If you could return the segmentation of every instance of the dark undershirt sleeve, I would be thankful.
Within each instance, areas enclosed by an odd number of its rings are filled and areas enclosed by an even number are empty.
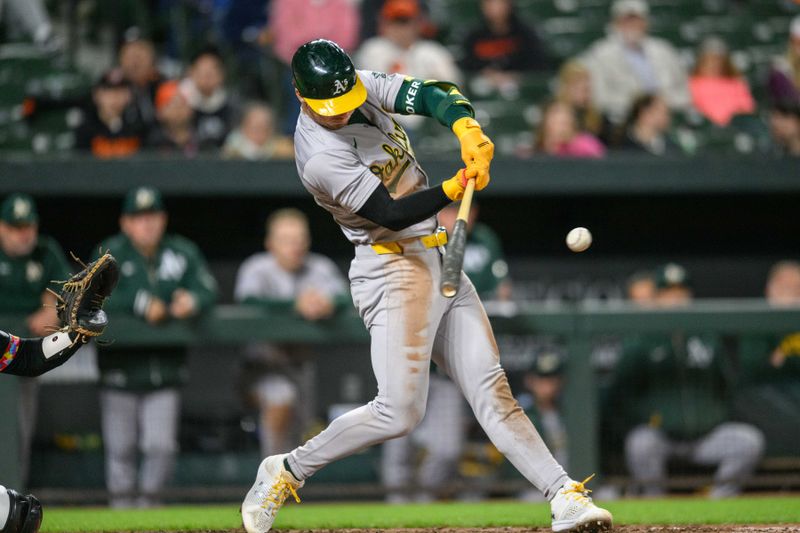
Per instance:
[[[384,185],[379,185],[356,214],[393,231],[399,231],[431,217],[452,201],[444,193],[442,188],[438,186],[420,191],[399,199],[393,199]]]
[[[19,340],[19,346],[15,357],[2,373],[12,375],[32,377],[39,376],[66,362],[83,345],[82,341],[73,342],[67,347],[47,358],[44,353],[42,346],[43,338],[24,338]],[[11,337],[5,334],[0,341],[10,342]],[[71,341],[75,340],[75,334],[60,333],[63,335],[68,335]]]

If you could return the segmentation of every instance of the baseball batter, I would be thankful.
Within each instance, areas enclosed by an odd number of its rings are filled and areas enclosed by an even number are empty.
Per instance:
[[[296,162],[300,179],[319,205],[330,212],[356,250],[349,274],[353,301],[371,335],[371,359],[379,390],[373,401],[336,419],[319,435],[287,454],[267,457],[259,466],[255,482],[241,506],[243,524],[249,533],[268,532],[285,500],[304,485],[304,481],[327,464],[374,444],[409,433],[422,419],[426,406],[431,358],[459,387],[492,442],[530,482],[551,501],[553,531],[597,531],[611,527],[611,514],[593,504],[584,485],[571,479],[557,463],[511,394],[489,321],[471,282],[462,273],[461,290],[452,300],[442,297],[438,290],[445,233],[437,231],[436,213],[448,204],[461,198],[468,179],[475,179],[476,191],[487,187],[493,146],[474,119],[472,106],[453,84],[357,70],[341,47],[326,40],[314,40],[299,47],[292,60],[293,78],[302,108],[295,135]],[[395,113],[433,117],[457,135],[466,167],[438,186],[430,187],[403,128],[391,117]]]

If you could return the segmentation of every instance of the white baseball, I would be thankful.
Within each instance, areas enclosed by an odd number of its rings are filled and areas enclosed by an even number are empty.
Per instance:
[[[569,232],[566,237],[566,243],[569,249],[575,252],[582,252],[588,249],[592,242],[592,236],[589,230],[584,227],[576,227]]]

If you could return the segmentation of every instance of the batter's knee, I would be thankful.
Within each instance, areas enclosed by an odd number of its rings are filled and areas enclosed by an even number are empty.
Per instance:
[[[383,422],[384,430],[386,439],[391,439],[406,436],[418,426],[425,414],[425,405],[417,403],[401,407],[393,407],[380,400],[376,400],[372,402],[372,406],[377,418]]]

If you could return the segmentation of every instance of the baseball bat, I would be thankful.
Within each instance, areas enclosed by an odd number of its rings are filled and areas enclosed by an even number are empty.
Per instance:
[[[440,292],[444,297],[452,298],[458,293],[465,251],[467,227],[467,220],[471,206],[475,184],[475,178],[468,180],[460,205],[452,235],[448,240],[443,263],[443,269],[440,286]]]

